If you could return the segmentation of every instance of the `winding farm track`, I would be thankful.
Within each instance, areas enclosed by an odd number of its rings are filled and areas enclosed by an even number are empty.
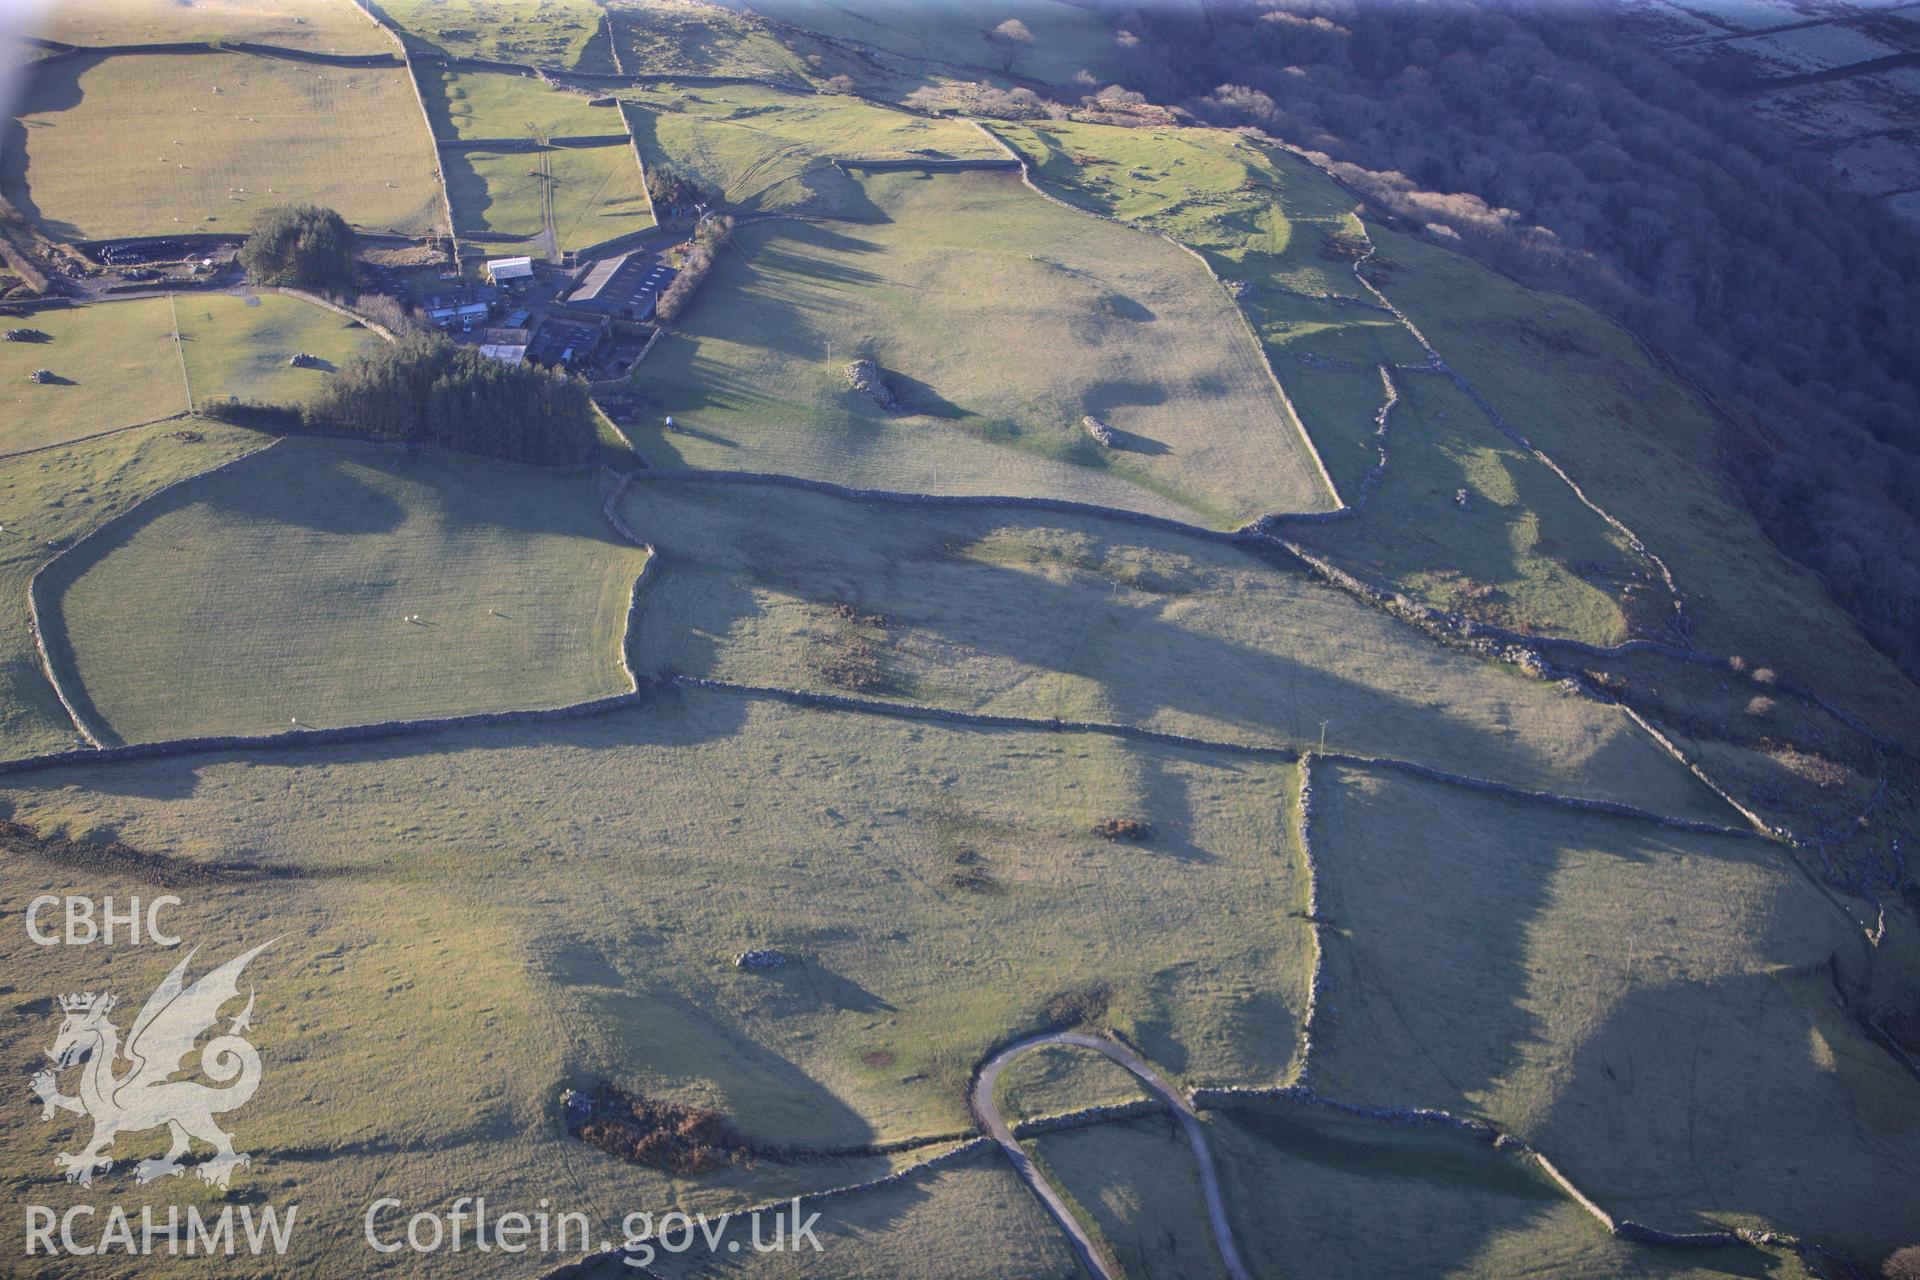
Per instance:
[[[981,1065],[970,1091],[969,1106],[976,1118],[1065,1233],[1088,1271],[1099,1280],[1116,1280],[1116,1272],[1108,1267],[1092,1238],[1019,1143],[994,1099],[994,1086],[1003,1068],[1023,1053],[1049,1045],[1069,1046],[1099,1052],[1128,1071],[1172,1107],[1192,1148],[1213,1235],[1223,1263],[1232,1280],[1252,1280],[1234,1242],[1217,1173],[1203,1128],[1188,1098],[1163,1079],[1139,1054],[1112,1038],[1076,1032],[1052,1032],[1024,1039],[999,1050]]]

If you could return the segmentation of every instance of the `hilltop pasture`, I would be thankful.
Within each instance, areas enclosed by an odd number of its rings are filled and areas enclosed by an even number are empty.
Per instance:
[[[910,69],[944,63],[942,69],[999,75],[1005,72],[1058,85],[1070,85],[1078,72],[1111,79],[1116,45],[1096,11],[1065,0],[1014,0],[985,9],[956,0],[919,0],[915,3],[892,3],[887,0],[845,0],[829,5],[812,0],[757,0],[750,6],[755,13],[837,40],[848,40],[879,49]],[[1013,45],[988,40],[990,29],[1011,18],[1023,22],[1033,40]]]
[[[350,0],[163,0],[61,0],[40,9],[35,34],[42,38],[83,46],[242,41],[315,52],[342,54],[394,54],[398,46]]]
[[[1616,709],[1423,642],[1411,630],[1341,593],[1240,549],[1097,517],[864,503],[783,487],[644,481],[630,488],[624,508],[628,523],[661,554],[643,589],[631,654],[637,668],[1003,714],[1131,723],[1206,738],[1305,748],[1324,742],[1329,749],[1397,757],[1532,788],[1604,798],[1722,823],[1739,819]]]
[[[674,0],[609,0],[605,7],[621,62],[632,72],[718,76],[747,76],[800,81],[806,63],[788,41],[815,43],[811,38],[774,29],[762,19],[715,4],[688,5]]]
[[[559,69],[606,73],[614,71],[600,6],[591,0],[543,0],[536,6],[520,0],[382,0],[376,7],[415,51]]]
[[[886,1162],[761,1161],[670,1182],[564,1137],[554,1109],[558,1088],[609,1077],[636,1093],[714,1107],[762,1142],[828,1146],[936,1135],[968,1127],[963,1094],[974,1061],[1007,1035],[1064,1018],[1120,1027],[1176,1080],[1262,1083],[1279,1077],[1293,1060],[1310,959],[1302,870],[1288,834],[1295,770],[1096,739],[938,728],[689,692],[597,717],[237,756],[218,753],[41,772],[0,788],[13,820],[77,836],[107,832],[184,868],[244,859],[264,871],[240,890],[195,889],[192,937],[243,942],[269,917],[289,938],[259,987],[276,1085],[247,1115],[263,1194],[299,1189],[304,1213],[337,1229],[300,1233],[303,1262],[355,1250],[367,1184],[419,1204],[480,1191],[502,1203],[554,1194],[565,1167],[613,1219],[636,1204],[711,1210],[874,1175]],[[47,1019],[19,1001],[0,1014],[0,1048],[27,1057],[49,1034]],[[43,1160],[47,1130],[24,1123],[0,1128],[8,1168]],[[1096,821],[1121,814],[1150,823],[1148,839],[1115,843],[1092,834]],[[6,879],[22,892],[89,883],[68,866]],[[388,1061],[400,1030],[411,1067],[369,1091],[363,1076]],[[740,970],[733,957],[758,945],[791,957],[781,970]],[[478,1265],[445,1255],[420,1262],[427,1275]],[[115,982],[158,981],[141,969]]]
[[[18,109],[18,149],[10,146],[3,187],[12,203],[59,239],[249,231],[257,210],[277,204],[311,203],[332,207],[366,230],[422,233],[434,226],[440,206],[432,147],[404,69],[327,66],[230,53],[74,57],[39,66]]]
[[[864,221],[827,224],[764,222],[740,227],[702,290],[649,358],[635,387],[690,429],[671,435],[652,425],[629,432],[649,463],[785,472],[869,487],[919,491],[1059,496],[1233,526],[1272,510],[1323,510],[1331,501],[1306,444],[1227,298],[1188,254],[1164,241],[1066,211],[1025,190],[1011,174],[874,174],[857,183],[871,210]],[[875,359],[902,405],[891,413],[849,387],[844,365],[858,356]],[[1091,415],[1114,430],[1114,447],[1096,445],[1082,423]]]
[[[1854,920],[1794,864],[1791,852],[1767,842],[1685,834],[1348,769],[1315,769],[1312,836],[1319,907],[1327,922],[1324,976],[1307,1069],[1315,1090],[1358,1105],[1436,1107],[1484,1119],[1529,1141],[1611,1212],[1673,1231],[1767,1224],[1814,1240],[1891,1251],[1920,1217],[1920,1196],[1904,1169],[1920,1130],[1920,1101],[1903,1066],[1850,1021],[1834,993],[1864,974],[1868,947]]]
[[[1366,490],[1365,518],[1332,526],[1296,525],[1287,534],[1335,557],[1344,567],[1426,603],[1504,625],[1610,645],[1626,637],[1634,613],[1657,630],[1664,627],[1662,593],[1620,535],[1580,504],[1561,480],[1503,436],[1470,399],[1430,372],[1418,341],[1356,280],[1351,262],[1375,246],[1368,226],[1356,214],[1357,199],[1299,158],[1239,136],[1201,129],[1131,129],[1073,122],[995,127],[1033,163],[1038,180],[1071,201],[1163,232],[1207,255],[1220,275],[1240,281],[1239,303],[1260,336],[1345,502],[1357,504],[1384,447],[1388,463]],[[1377,417],[1388,399],[1380,371],[1385,368],[1398,394],[1382,436]],[[1380,276],[1397,278],[1398,258]]]
[[[833,163],[837,160],[1002,159],[1005,154],[987,136],[963,120],[919,116],[846,95],[789,93],[753,84],[695,85],[659,84],[643,90],[621,90],[620,98],[647,164],[677,171],[736,210],[857,218],[871,215],[872,207],[858,181]]]
[[[452,456],[295,438],[238,467],[175,490],[64,559],[42,586],[49,638],[82,700],[109,733],[125,741],[280,729],[564,703],[627,689],[618,652],[632,587],[645,554],[619,540],[600,518],[592,477]]]
[[[185,413],[188,407],[187,385],[175,333],[173,311],[167,298],[147,298],[82,307],[50,308],[5,321],[6,327],[33,327],[50,336],[49,342],[0,342],[0,455],[18,453]],[[56,381],[43,384],[28,381],[28,374],[43,368],[55,374]]]

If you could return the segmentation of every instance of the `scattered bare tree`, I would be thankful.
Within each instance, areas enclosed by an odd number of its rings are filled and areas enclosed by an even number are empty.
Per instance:
[[[1028,27],[1018,18],[1009,18],[991,29],[984,37],[999,51],[1002,71],[1011,72],[1022,53],[1033,44],[1034,38]]]

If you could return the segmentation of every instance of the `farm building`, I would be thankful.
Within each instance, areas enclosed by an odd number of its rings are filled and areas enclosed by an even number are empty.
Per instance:
[[[517,365],[524,362],[531,337],[529,329],[510,327],[489,327],[481,333],[482,342],[479,348],[482,355],[508,363]]]
[[[486,269],[487,278],[495,285],[531,280],[533,273],[532,258],[527,256],[487,260]]]
[[[549,319],[532,338],[525,353],[526,360],[551,368],[579,368],[589,363],[611,330],[611,318],[602,318],[597,321],[554,317]]]
[[[595,263],[567,299],[567,304],[626,319],[645,320],[652,315],[659,293],[677,274],[646,251],[634,251]]]
[[[427,298],[426,309],[429,321],[444,329],[458,328],[466,332],[485,322],[498,298],[497,290],[489,286],[473,288],[462,288]]]

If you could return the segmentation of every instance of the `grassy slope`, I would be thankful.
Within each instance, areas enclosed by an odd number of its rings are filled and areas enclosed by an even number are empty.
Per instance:
[[[552,176],[555,227],[561,250],[576,249],[652,226],[642,178],[631,147],[624,145],[550,148],[546,153]],[[443,160],[455,216],[462,231],[486,231],[515,236],[535,236],[542,228],[540,188],[543,179],[536,174],[537,158],[533,152],[474,150],[447,154]]]
[[[544,137],[597,136],[623,133],[624,129],[616,107],[590,108],[587,95],[551,88],[537,79],[501,72],[443,69],[422,73],[423,91],[437,137],[452,139],[525,138],[532,123]]]
[[[1363,517],[1336,528],[1301,525],[1284,533],[1373,581],[1383,582],[1425,603],[1531,633],[1613,645],[1636,633],[1672,639],[1665,629],[1669,598],[1657,575],[1553,474],[1491,426],[1470,399],[1443,378],[1415,373],[1395,374],[1398,400],[1389,416],[1387,469],[1375,484]]]
[[[797,212],[832,217],[869,217],[873,208],[859,185],[830,163],[834,158],[908,158],[919,152],[934,158],[998,158],[1003,153],[976,129],[961,120],[926,118],[847,96],[789,94],[755,85],[683,86],[667,84],[620,92],[647,163],[671,167],[723,198],[729,207],[757,212]]]
[[[138,846],[194,860],[241,858],[310,875],[194,889],[189,936],[225,948],[277,932],[289,935],[261,975],[259,1021],[271,1073],[241,1135],[260,1158],[248,1182],[282,1198],[297,1184],[304,1216],[331,1226],[296,1243],[364,1257],[357,1221],[369,1185],[421,1205],[481,1190],[502,1205],[574,1187],[602,1209],[739,1204],[745,1196],[850,1180],[845,1167],[767,1162],[676,1186],[561,1139],[551,1109],[558,1086],[610,1074],[632,1089],[720,1107],[767,1140],[838,1144],[963,1128],[969,1068],[989,1046],[1038,1020],[1049,997],[1102,980],[1113,990],[1108,1018],[1176,1079],[1263,1081],[1292,1062],[1309,961],[1302,877],[1285,819],[1293,772],[1049,734],[959,732],[689,694],[593,719],[278,753],[252,761],[211,756],[42,773],[0,792],[16,819],[80,833],[113,829]],[[49,1133],[17,1108],[0,1125],[0,1165],[40,1168]],[[51,1032],[39,1006],[19,1000],[0,1013],[0,1048],[27,1059]],[[98,958],[38,953],[35,983],[98,983]],[[1141,814],[1157,832],[1147,844],[1109,844],[1087,833],[1097,818]],[[12,874],[7,895],[103,887],[68,874]],[[994,885],[965,891],[949,882],[959,847],[979,851]],[[113,980],[127,991],[158,980],[164,958],[130,953]],[[742,972],[733,955],[758,944],[790,954],[785,970]],[[16,929],[0,940],[10,966],[29,944]],[[477,1265],[470,1254],[436,1260],[442,1273]]]
[[[1380,403],[1377,364],[1422,362],[1419,351],[1354,281],[1345,261],[1321,252],[1327,235],[1378,245],[1382,264],[1373,277],[1482,393],[1667,561],[1678,577],[1702,647],[1770,664],[1894,728],[1920,715],[1920,693],[1867,644],[1826,598],[1819,582],[1774,550],[1721,476],[1722,431],[1695,393],[1651,362],[1626,333],[1569,298],[1527,290],[1458,253],[1355,219],[1357,199],[1301,160],[1214,132],[1051,124],[999,129],[1037,162],[1039,179],[1071,200],[1152,226],[1207,252],[1221,275],[1249,282],[1240,302],[1264,337],[1288,390],[1346,497],[1377,458],[1372,418]],[[1624,632],[1667,637],[1665,600],[1623,542],[1449,389],[1401,374],[1402,402],[1389,422],[1389,468],[1362,520],[1289,530],[1365,576],[1443,607],[1461,607],[1488,620],[1604,642]],[[1476,499],[1475,514],[1463,522],[1449,500],[1463,486]]]
[[[718,1260],[710,1256],[704,1237],[696,1236],[694,1246],[678,1256],[662,1255],[651,1268],[665,1280],[722,1275],[764,1280],[829,1274],[837,1280],[897,1280],[938,1275],[943,1280],[1079,1280],[1084,1275],[1059,1230],[996,1149],[891,1186],[804,1205],[802,1216],[818,1211],[822,1216],[814,1228],[822,1247],[817,1255],[810,1250],[754,1252],[754,1239],[770,1245],[780,1231],[776,1214],[763,1218],[756,1229],[752,1219],[738,1221],[718,1239]],[[597,1280],[634,1274],[617,1263],[587,1274]]]
[[[1028,1051],[1006,1065],[997,1082],[995,1100],[1011,1124],[1037,1117],[1062,1115],[1096,1105],[1120,1104],[1147,1098],[1147,1091],[1129,1071],[1099,1053],[1069,1046],[1047,1045]]]
[[[1157,1115],[1124,1122],[1044,1134],[1026,1143],[1056,1187],[1066,1192],[1081,1222],[1090,1228],[1124,1276],[1170,1280],[1225,1280],[1226,1272],[1210,1227],[1192,1150],[1185,1135],[1171,1115]],[[1295,1266],[1272,1274],[1308,1274]]]
[[[632,73],[760,76],[793,81],[805,73],[803,56],[783,43],[784,36],[744,15],[730,13],[716,5],[687,5],[674,0],[614,0],[606,6],[623,65]]]
[[[279,203],[310,202],[330,207],[371,230],[425,231],[438,205],[433,155],[403,70],[317,66],[237,54],[180,54],[65,60],[37,77],[20,109],[27,146],[7,164],[7,193],[18,207],[35,211],[50,235],[66,238],[246,231],[258,209]]]
[[[520,0],[381,0],[377,7],[417,46],[454,56],[601,73],[614,71],[602,24],[602,10],[593,0],[544,0],[536,6]]]
[[[1514,1278],[1548,1275],[1573,1280],[1696,1280],[1727,1276],[1806,1280],[1794,1254],[1753,1249],[1673,1250],[1614,1239],[1543,1177],[1467,1136],[1334,1116],[1284,1104],[1256,1103],[1206,1114],[1211,1144],[1227,1186],[1229,1211],[1242,1252],[1255,1274],[1303,1274],[1335,1280],[1428,1280],[1432,1277]],[[1099,1155],[1098,1142],[1088,1137],[1089,1159]],[[1259,1194],[1260,1188],[1284,1188],[1284,1194]]]
[[[173,0],[63,0],[42,10],[34,33],[40,37],[80,45],[110,45],[195,41],[245,41],[328,53],[371,54],[395,52],[393,42],[349,0],[195,0],[189,5]]]
[[[1034,38],[1020,47],[1012,69],[1016,75],[1067,86],[1081,69],[1110,80],[1115,49],[1105,21],[1090,8],[1057,0],[1011,0],[988,8],[958,0],[919,0],[915,4],[886,0],[755,0],[750,8],[773,19],[830,37],[864,44],[911,61],[1001,72],[1005,65],[1002,49],[985,39],[988,30],[1006,19],[1020,19]]]
[[[1379,233],[1384,254],[1397,263],[1385,290],[1507,416],[1670,562],[1695,621],[1697,644],[1710,651],[1739,653],[1817,689],[1892,730],[1920,718],[1920,691],[1865,642],[1828,598],[1816,577],[1788,561],[1768,541],[1722,475],[1722,431],[1694,393],[1655,367],[1627,335],[1590,310],[1566,298],[1527,291],[1455,253],[1399,235]]]
[[[192,445],[172,438],[172,423],[129,431],[105,439],[45,450],[25,457],[0,459],[0,599],[7,603],[0,611],[0,741],[8,758],[75,745],[71,724],[44,676],[32,641],[27,605],[29,580],[56,552],[47,543],[66,544],[131,507],[162,486],[204,470],[265,443],[265,437],[238,428],[202,423],[194,425],[206,438]]]
[[[36,328],[52,336],[51,343],[0,342],[0,453],[20,452],[186,412],[187,394],[168,299],[152,298],[77,308],[46,310],[4,324]],[[49,384],[30,383],[28,373],[46,367],[63,381]]]
[[[262,294],[252,298],[223,294],[182,294],[173,299],[182,338],[188,379],[197,406],[228,397],[279,403],[300,403],[317,394],[332,371],[382,340],[358,323],[304,300],[279,294]],[[296,352],[318,357],[319,365],[294,368],[287,363]]]
[[[710,675],[750,683],[843,690],[997,713],[1133,722],[1199,736],[1300,746],[1316,745],[1322,718],[1329,748],[1400,757],[1535,788],[1594,795],[1722,822],[1734,816],[1616,711],[1440,648],[1349,597],[1227,547],[1099,519],[864,504],[787,489],[644,483],[629,491],[626,518],[662,555],[644,589],[632,652],[636,669]],[[840,616],[842,605],[881,623]]]
[[[626,689],[618,657],[631,587],[643,554],[617,541],[600,517],[594,483],[584,473],[533,469],[456,457],[296,438],[241,467],[181,489],[65,559],[45,584],[49,634],[95,714],[125,741],[286,728],[292,717],[309,726],[563,703]]]
[[[694,428],[685,434],[638,431],[637,448],[655,463],[790,471],[856,485],[951,492],[1048,493],[1233,525],[1266,510],[1315,510],[1329,501],[1302,441],[1224,298],[1192,260],[1174,246],[1059,209],[997,173],[876,175],[860,184],[874,205],[875,221],[830,226],[774,223],[742,227],[708,282],[643,368],[637,382],[657,405]],[[843,365],[860,354],[879,361],[907,409],[890,415],[848,387]],[[1086,414],[1101,416],[1123,436],[1120,447],[1103,451],[1080,425]]]
[[[1221,275],[1245,283],[1239,302],[1258,331],[1346,502],[1357,502],[1364,474],[1380,460],[1376,418],[1385,400],[1380,367],[1425,364],[1419,345],[1361,286],[1328,238],[1363,247],[1367,230],[1354,215],[1355,200],[1306,163],[1219,130],[1138,130],[1076,122],[998,128],[1035,164],[1039,180],[1073,201],[1162,231],[1205,252]],[[1388,469],[1371,493],[1365,519],[1331,527],[1296,525],[1287,534],[1339,555],[1348,566],[1425,602],[1499,622],[1601,643],[1624,639],[1636,594],[1645,591],[1645,567],[1628,555],[1625,542],[1578,502],[1559,480],[1489,425],[1476,407],[1438,378],[1395,371],[1400,400],[1387,422]],[[1463,519],[1453,497],[1466,488],[1474,516]]]
[[[385,843],[348,844],[314,830],[297,837],[312,878],[188,884],[178,918],[188,946],[201,946],[195,974],[253,944],[278,939],[246,972],[259,997],[251,1040],[264,1058],[263,1086],[228,1126],[254,1160],[235,1180],[235,1194],[301,1207],[289,1258],[224,1259],[222,1278],[367,1274],[370,1255],[360,1223],[373,1194],[393,1194],[422,1205],[480,1193],[496,1205],[588,1212],[599,1240],[619,1240],[621,1218],[636,1207],[726,1208],[885,1174],[894,1162],[871,1159],[725,1170],[692,1185],[619,1163],[560,1135],[557,1089],[574,1065],[563,1003],[530,967],[523,931],[503,923],[453,860],[442,860],[428,876],[391,863]],[[0,938],[0,965],[35,973],[35,990],[111,990],[131,1006],[159,983],[180,954],[153,947],[119,948],[108,971],[97,947],[36,948],[15,928]],[[24,1203],[70,1203],[50,1156],[78,1149],[89,1126],[80,1119],[41,1124],[37,1108],[18,1107],[0,1121],[1,1207],[18,1219]],[[152,897],[153,884],[0,851],[0,903],[13,916],[40,893]],[[540,1255],[478,1255],[470,1248],[405,1258],[408,1276],[524,1278]],[[20,1062],[39,1057],[58,1026],[37,999],[22,997],[0,1012],[0,1040]],[[219,856],[256,852],[281,861],[289,842],[229,810],[194,842]],[[159,1217],[198,1189],[166,1180],[139,1187],[123,1162],[97,1186],[138,1221],[141,1205],[153,1204]],[[206,1258],[169,1258],[162,1252],[151,1258],[90,1258],[88,1275],[189,1278],[208,1274]],[[474,852],[489,862],[504,837],[524,846],[531,829],[496,808],[493,835]],[[367,800],[384,809],[382,769],[362,760],[363,795],[326,800],[354,811]],[[236,771],[288,783],[294,777],[280,768],[236,765],[210,768],[207,783],[224,792]],[[123,1161],[160,1152],[163,1136],[150,1132],[121,1138],[113,1153]],[[177,783],[150,774],[151,801],[182,800]],[[410,792],[381,821],[421,808],[422,793]],[[405,1212],[386,1221],[403,1232]]]
[[[1860,965],[1863,941],[1776,848],[1759,842],[1680,834],[1346,771],[1317,772],[1313,838],[1321,914],[1333,924],[1310,1070],[1317,1090],[1366,1105],[1432,1106],[1482,1116],[1534,1143],[1610,1211],[1671,1229],[1758,1222],[1862,1251],[1895,1247],[1920,1213],[1906,1155],[1920,1136],[1920,1102],[1910,1077],[1845,1019],[1832,996],[1829,956],[1850,972]]]

